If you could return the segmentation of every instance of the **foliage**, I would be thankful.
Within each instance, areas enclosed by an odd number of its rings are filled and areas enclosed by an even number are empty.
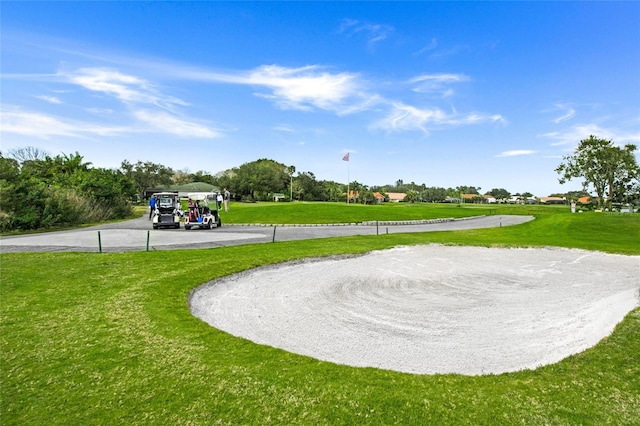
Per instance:
[[[143,198],[146,190],[171,185],[173,182],[174,171],[169,167],[151,162],[144,162],[138,160],[136,164],[131,164],[126,160],[122,161],[120,169],[126,177],[132,180],[138,197]]]
[[[511,198],[511,193],[505,189],[503,188],[495,188],[490,191],[486,194],[493,196],[496,200],[500,200],[501,202],[505,202]]]
[[[273,192],[289,192],[284,190],[288,187],[290,180],[287,167],[283,164],[269,159],[261,159],[244,164],[234,170],[234,174],[229,186],[235,194],[240,196],[250,201],[263,200],[269,200]]]
[[[89,167],[90,163],[85,163],[82,156],[78,154],[64,154],[54,157],[46,156],[42,158],[36,155],[17,155],[22,161],[12,158],[4,158],[0,152],[0,231],[20,231],[61,227],[127,217],[131,214],[129,199],[134,193],[132,182],[119,171]]]
[[[480,187],[468,186],[458,186],[456,189],[456,193],[459,194],[475,194],[479,195],[480,193],[481,188]]]
[[[584,178],[583,184],[585,189],[591,185],[596,193],[599,208],[603,208],[605,196],[610,210],[612,201],[629,202],[634,197],[633,193],[638,184],[640,176],[640,171],[634,155],[637,147],[631,144],[627,144],[622,148],[615,146],[612,140],[602,139],[592,135],[587,139],[582,140],[573,154],[563,157],[564,162],[556,168],[556,172],[562,176],[558,180],[563,183],[574,178]]]
[[[197,250],[115,253],[50,253],[0,254],[3,282],[0,288],[0,363],[3,377],[0,383],[0,415],[6,425],[45,424],[328,424],[637,424],[640,413],[640,308],[631,312],[609,336],[592,348],[551,365],[513,373],[482,376],[404,374],[372,368],[355,368],[322,361],[257,344],[222,332],[191,316],[187,302],[191,289],[210,280],[258,266],[307,257],[360,253],[402,245],[440,243],[491,246],[563,246],[640,255],[637,218],[631,215],[571,214],[566,209],[547,206],[500,206],[499,213],[535,214],[538,219],[520,226],[469,231],[351,237]],[[391,209],[401,213],[418,206],[394,204]],[[357,205],[343,211],[354,210],[370,206]],[[254,212],[264,208],[253,204]]]
[[[412,203],[419,202],[420,200],[420,195],[418,191],[414,190],[408,190],[403,201],[405,202]]]
[[[323,195],[322,186],[316,181],[315,176],[312,172],[302,172],[297,175],[293,181],[293,193],[294,199],[302,201],[307,200],[321,200]]]
[[[449,194],[450,196],[450,191],[444,188],[438,187],[428,187],[421,193],[421,197],[424,202],[436,203],[439,202],[444,202]]]

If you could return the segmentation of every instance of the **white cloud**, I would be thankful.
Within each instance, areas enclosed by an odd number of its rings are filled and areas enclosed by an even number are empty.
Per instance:
[[[114,97],[124,103],[130,104],[133,103],[152,104],[164,108],[169,108],[175,105],[180,105],[184,106],[188,104],[177,98],[161,94],[151,83],[144,79],[135,76],[124,74],[116,70],[105,68],[83,68],[74,73],[61,75],[69,81],[69,82],[80,86],[88,90],[102,93]]]
[[[509,157],[520,156],[531,155],[536,153],[536,151],[530,150],[508,150],[510,151],[505,151],[497,155],[496,157]]]
[[[280,107],[287,109],[307,109],[311,106],[326,110],[339,110],[346,99],[356,94],[356,74],[346,73],[333,74],[319,70],[318,67],[312,66],[291,69],[273,65],[269,66],[262,66],[250,73],[247,80],[248,84],[255,84],[269,87],[273,90],[272,95],[263,95],[275,100]]]
[[[430,126],[437,127],[467,125],[476,124],[486,122],[505,122],[504,118],[499,115],[489,115],[475,114],[459,115],[455,110],[449,114],[437,108],[418,108],[398,102],[394,102],[392,106],[391,110],[384,119],[374,124],[373,128],[379,128],[389,132],[408,131],[420,131],[428,135]]]
[[[344,19],[341,24],[338,32],[345,34],[350,37],[359,34],[364,35],[367,40],[367,44],[370,50],[374,48],[375,44],[388,38],[395,30],[393,26],[360,21],[353,19]]]
[[[567,105],[563,104],[556,104],[555,106],[557,109],[562,111],[562,115],[552,120],[554,124],[558,124],[565,121],[572,119],[576,114],[576,110]]]
[[[247,72],[241,72],[209,73],[190,70],[181,72],[182,77],[194,80],[264,87],[270,89],[270,93],[257,92],[253,95],[273,101],[279,108],[310,111],[316,108],[335,112],[340,115],[353,113],[361,111],[380,101],[377,95],[363,92],[359,74],[346,72],[332,73],[317,65],[312,65],[295,68],[288,68],[276,65],[265,65]]]
[[[135,118],[151,126],[155,130],[183,137],[212,138],[221,136],[220,132],[208,128],[202,125],[184,120],[163,111],[140,110],[133,113]]]
[[[452,83],[468,81],[470,80],[470,77],[462,74],[449,74],[441,73],[439,74],[426,74],[415,77],[409,80],[412,83],[426,82],[445,83]]]
[[[60,99],[56,97],[44,95],[40,95],[38,96],[34,96],[37,98],[45,101],[52,104],[60,104],[62,103]]]
[[[280,125],[272,127],[272,130],[280,132],[292,133],[295,131],[290,126],[284,125]]]
[[[451,97],[454,93],[453,89],[448,86],[452,84],[470,81],[471,78],[462,74],[446,74],[442,73],[440,74],[426,74],[415,77],[409,80],[409,83],[416,86],[411,90],[418,93],[438,93],[443,97]]]
[[[435,49],[438,45],[437,39],[433,38],[430,43],[418,51],[413,54],[416,55],[420,55],[428,51]]]
[[[613,140],[616,144],[621,145],[631,143],[636,144],[640,142],[640,132],[636,130],[630,132],[619,129],[604,128],[596,124],[581,124],[559,131],[551,132],[540,135],[555,141],[550,144],[553,146],[561,146],[566,145],[572,148],[577,146],[581,140],[587,139],[592,135],[600,138]]]
[[[123,127],[110,127],[97,124],[65,120],[49,115],[44,114],[37,112],[29,112],[18,109],[3,106],[0,120],[2,132],[11,133],[47,139],[54,136],[85,137],[91,135],[98,135],[102,136],[122,133],[131,130]]]

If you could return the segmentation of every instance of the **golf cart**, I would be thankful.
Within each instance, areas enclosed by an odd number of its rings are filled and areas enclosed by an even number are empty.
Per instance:
[[[209,229],[221,227],[222,223],[216,206],[217,206],[215,198],[217,194],[215,193],[204,193],[189,193],[188,209],[185,213],[185,219],[184,226],[186,230],[190,230],[192,227],[196,227]],[[210,202],[213,208],[208,207]]]
[[[163,192],[155,194],[156,202],[155,210],[152,219],[153,229],[157,229],[161,227],[165,227],[180,228],[180,220],[182,211],[180,207],[178,193],[174,192]]]

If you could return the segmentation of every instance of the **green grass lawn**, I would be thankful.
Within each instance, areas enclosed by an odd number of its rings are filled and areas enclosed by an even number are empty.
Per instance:
[[[279,224],[283,223],[298,224],[355,223],[366,221],[411,220],[454,217],[465,217],[491,214],[497,211],[495,207],[480,206],[467,208],[456,204],[421,204],[387,203],[376,205],[371,205],[336,203],[307,202],[283,203],[268,202],[255,204],[243,203],[232,203],[229,212],[220,211],[225,223],[246,223]]]
[[[561,246],[640,256],[640,221],[638,215],[569,214],[567,208],[508,206],[493,209],[492,214],[534,214],[536,220],[519,226],[467,231],[347,237],[194,250],[116,253],[10,253],[0,255],[1,278],[0,293],[0,420],[3,425],[68,424],[328,424],[640,424],[640,308],[631,312],[610,336],[591,349],[554,364],[531,371],[474,377],[455,375],[414,375],[367,368],[354,368],[321,361],[253,343],[214,329],[191,315],[186,304],[190,290],[207,281],[253,267],[305,257],[364,252],[402,245],[434,243],[492,246]],[[481,207],[421,206],[355,206],[309,205],[315,213],[295,210],[295,204],[233,205],[226,215],[240,217],[238,223],[251,222],[247,216],[264,223],[287,223],[289,215],[304,223],[315,214],[333,222],[418,219],[440,214],[451,218],[452,212],[490,214]]]

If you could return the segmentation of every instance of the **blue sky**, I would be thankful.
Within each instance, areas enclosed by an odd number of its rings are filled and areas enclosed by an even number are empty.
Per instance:
[[[78,152],[96,167],[119,167],[122,160],[155,162],[180,170],[217,172],[264,157],[314,173],[316,178],[346,183],[347,177],[370,186],[392,184],[399,180],[446,187],[474,185],[484,193],[494,188],[540,195],[580,189],[580,182],[559,185],[554,168],[590,133],[623,144],[640,144],[640,2],[60,2],[1,2],[1,151],[30,145],[55,154]],[[349,151],[350,163],[341,159]]]

